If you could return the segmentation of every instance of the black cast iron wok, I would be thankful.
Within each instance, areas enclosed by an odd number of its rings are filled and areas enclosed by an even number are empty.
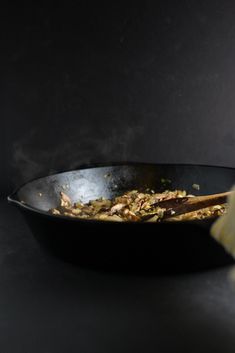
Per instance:
[[[46,213],[51,208],[56,207],[59,203],[59,192],[63,191],[70,197],[73,202],[80,200],[84,202],[101,197],[112,198],[128,190],[136,189],[143,190],[149,188],[160,192],[167,188],[176,189],[185,189],[189,192],[198,195],[223,192],[230,189],[235,182],[235,169],[220,167],[192,165],[172,165],[156,164],[127,163],[105,166],[97,166],[59,173],[34,180],[28,183],[9,196],[8,200],[19,207],[37,240],[49,251],[72,262],[94,266],[110,268],[157,269],[161,271],[189,271],[232,263],[232,258],[209,236],[209,228],[214,220],[207,220],[167,223],[125,223],[85,220],[56,216]],[[169,185],[164,185],[161,179],[169,179],[173,182]],[[196,183],[200,185],[200,191],[196,191],[191,186]]]

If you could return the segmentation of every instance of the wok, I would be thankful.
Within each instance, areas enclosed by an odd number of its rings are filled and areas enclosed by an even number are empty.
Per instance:
[[[59,205],[59,191],[65,192],[74,202],[79,200],[85,202],[102,197],[111,198],[133,189],[144,190],[148,188],[161,192],[167,188],[174,189],[184,189],[193,194],[199,195],[223,192],[230,189],[235,181],[235,169],[231,168],[210,166],[190,165],[124,163],[99,166],[95,165],[59,173],[34,180],[21,187],[8,198],[9,202],[17,206],[24,216],[32,232],[43,248],[67,261],[84,265],[114,269],[128,269],[168,271],[194,271],[232,263],[232,258],[224,250],[209,234],[209,228],[215,219],[166,223],[150,223],[112,222],[71,218],[49,214],[47,210]],[[162,179],[171,179],[171,186],[162,184]],[[191,186],[196,183],[200,185],[200,191],[194,190]]]

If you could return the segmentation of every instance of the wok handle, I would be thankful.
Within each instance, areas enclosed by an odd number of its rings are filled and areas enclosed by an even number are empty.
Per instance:
[[[15,193],[14,191],[13,193],[7,196],[7,201],[12,204],[18,205],[21,204],[21,203],[18,198],[17,195],[16,191]]]

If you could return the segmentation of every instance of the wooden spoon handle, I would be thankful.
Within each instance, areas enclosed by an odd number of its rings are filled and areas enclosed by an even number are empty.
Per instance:
[[[199,210],[208,207],[222,204],[226,203],[227,199],[231,192],[225,192],[225,193],[209,195],[204,196],[188,197],[182,198],[185,199],[182,203],[178,203],[176,206],[171,208],[171,210],[167,210],[164,215],[164,219],[177,216],[183,214]]]
[[[174,217],[208,207],[222,204],[226,203],[228,196],[233,192],[227,192],[216,194],[202,196],[190,197],[185,197],[177,198],[166,200],[160,201],[153,206],[158,207],[165,208],[166,210],[162,219],[166,219]],[[154,216],[153,212],[148,218],[147,214],[144,218],[145,220],[150,218]]]

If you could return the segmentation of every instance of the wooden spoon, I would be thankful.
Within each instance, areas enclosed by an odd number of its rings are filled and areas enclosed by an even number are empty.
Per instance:
[[[161,201],[154,204],[153,206],[162,208],[166,209],[163,216],[162,220],[168,219],[174,217],[208,207],[223,204],[227,202],[227,197],[233,192],[227,192],[202,196],[188,197],[180,197],[172,199],[166,200]],[[147,220],[158,214],[158,212],[154,213],[146,215],[142,216],[141,219],[143,221]]]

